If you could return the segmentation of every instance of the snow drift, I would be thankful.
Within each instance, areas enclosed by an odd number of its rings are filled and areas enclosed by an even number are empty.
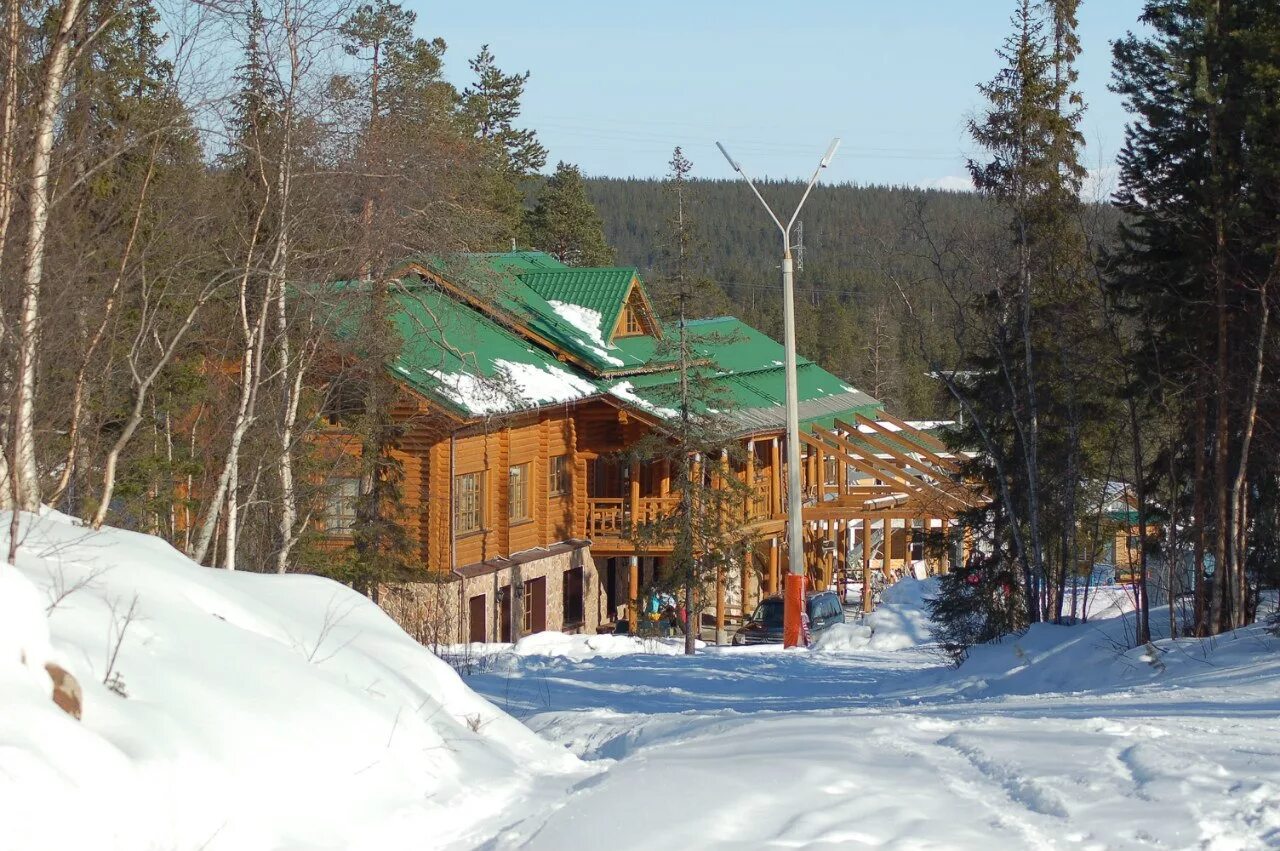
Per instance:
[[[231,573],[198,566],[157,538],[117,530],[89,531],[70,518],[51,512],[24,516],[18,570],[0,564],[0,818],[0,849],[82,848],[121,849],[418,848],[471,843],[470,830],[513,804],[532,806],[585,771],[576,758],[547,743],[464,686],[454,671],[416,643],[369,600],[319,576]],[[50,702],[46,659],[67,668],[83,686],[83,721],[76,721]]]
[[[891,651],[921,646],[932,643],[926,600],[937,593],[937,579],[918,580],[907,576],[883,592],[879,606],[860,621],[835,625],[826,630],[814,643],[814,649],[821,652],[845,652],[867,649],[881,651]]]

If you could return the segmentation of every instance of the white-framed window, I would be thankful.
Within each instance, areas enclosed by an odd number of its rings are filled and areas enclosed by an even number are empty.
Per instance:
[[[524,463],[510,466],[508,481],[508,513],[509,521],[516,522],[530,519],[529,480],[530,463]]]
[[[483,474],[479,472],[456,475],[455,480],[455,499],[454,510],[455,532],[459,534],[465,534],[481,530],[483,523]]]
[[[550,458],[549,465],[549,495],[554,496],[561,496],[570,493],[572,478],[568,455],[558,455]]]
[[[322,516],[325,532],[334,535],[350,535],[356,519],[356,507],[360,492],[360,479],[356,477],[331,477],[327,482],[327,491]]]

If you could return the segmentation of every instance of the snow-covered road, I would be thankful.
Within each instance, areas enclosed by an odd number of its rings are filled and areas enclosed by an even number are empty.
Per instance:
[[[712,648],[692,659],[668,655],[566,658],[505,653],[467,682],[545,737],[599,763],[602,770],[547,809],[510,825],[491,838],[490,848],[875,848],[915,849],[1148,848],[1254,849],[1280,847],[1280,642],[1257,629],[1215,642],[1161,642],[1157,651],[1115,649],[1126,623],[1118,618],[1075,628],[1039,626],[1019,640],[981,649],[958,671],[924,648],[828,653]]]

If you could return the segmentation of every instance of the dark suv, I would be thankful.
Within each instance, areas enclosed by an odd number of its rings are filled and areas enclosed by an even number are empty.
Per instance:
[[[749,620],[735,633],[732,642],[735,646],[783,642],[784,601],[780,595],[773,595],[761,601]],[[844,609],[837,594],[831,591],[811,593],[807,598],[807,605],[810,640],[819,635],[833,624],[845,622]]]

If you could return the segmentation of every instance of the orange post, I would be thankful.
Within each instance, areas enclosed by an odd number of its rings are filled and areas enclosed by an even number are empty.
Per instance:
[[[784,612],[784,647],[807,647],[808,633],[807,615],[805,607],[805,594],[806,576],[788,573],[785,577]]]

